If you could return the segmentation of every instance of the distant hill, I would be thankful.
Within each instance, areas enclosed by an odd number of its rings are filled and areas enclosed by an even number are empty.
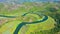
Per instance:
[[[26,2],[49,2],[47,1],[52,2],[59,2],[60,0],[0,0],[0,3],[15,3],[20,4]]]

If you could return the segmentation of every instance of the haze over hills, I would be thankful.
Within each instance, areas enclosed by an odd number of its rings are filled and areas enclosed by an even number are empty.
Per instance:
[[[47,1],[51,2],[55,2],[60,1],[60,0],[0,0],[0,3],[17,3],[18,4],[26,2],[49,2]]]

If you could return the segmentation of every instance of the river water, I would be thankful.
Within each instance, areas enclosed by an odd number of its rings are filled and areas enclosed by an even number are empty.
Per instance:
[[[13,34],[18,34],[19,31],[24,25],[29,24],[34,24],[43,22],[47,20],[48,18],[48,16],[44,15],[42,16],[45,17],[41,20],[32,22],[23,22],[19,24]],[[25,16],[27,14],[29,13],[27,13],[22,16]]]

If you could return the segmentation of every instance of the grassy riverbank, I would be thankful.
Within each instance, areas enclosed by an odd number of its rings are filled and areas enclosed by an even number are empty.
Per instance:
[[[36,2],[32,3],[26,2],[28,3],[24,3],[20,5],[18,4],[14,5],[2,4],[0,6],[0,15],[12,16],[16,16],[16,18],[0,18],[1,21],[0,20],[0,25],[1,23],[2,27],[0,27],[0,34],[13,34],[13,33],[18,25],[19,23],[23,22],[23,21],[23,17],[21,15],[25,14],[23,13],[31,12],[32,11],[38,13],[36,12],[41,13],[45,15],[49,16],[48,20],[44,22],[36,24],[29,24],[28,26],[28,24],[22,27],[22,29],[17,33],[20,34],[32,34],[36,33],[37,34],[37,32],[39,32],[39,34],[46,34],[38,31],[40,31],[46,32],[44,31],[46,30],[50,31],[50,29],[53,29],[55,27],[54,24],[58,27],[59,26],[60,27],[60,15],[59,17],[60,13],[60,7],[59,9],[60,5],[57,3],[34,3]],[[33,21],[38,20],[40,19],[38,18],[35,19],[34,17],[31,16],[34,16],[36,17],[36,15],[34,15],[30,16],[32,15],[28,15],[26,20],[24,20],[25,21],[29,21],[30,17],[32,17],[32,19]],[[5,24],[6,21],[4,20],[7,20],[7,23]],[[1,22],[2,20],[4,22]],[[54,29],[53,33],[55,31]],[[55,34],[58,32],[54,33]],[[45,33],[47,34],[47,32]],[[49,32],[48,34],[50,34]],[[56,17],[56,15],[57,15],[57,16]],[[37,16],[37,17],[38,17],[39,16]],[[5,25],[2,25],[3,24]],[[58,28],[57,29],[58,31]],[[60,28],[59,28],[59,29],[60,29]]]

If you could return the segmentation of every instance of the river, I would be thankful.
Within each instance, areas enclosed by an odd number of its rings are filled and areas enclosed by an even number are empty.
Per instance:
[[[44,15],[43,14],[44,18],[43,19],[38,21],[32,22],[23,22],[19,24],[13,34],[18,34],[19,31],[24,25],[29,24],[34,24],[43,22],[47,20],[48,18],[48,16]],[[29,13],[27,13],[22,16],[25,16],[27,14]]]

